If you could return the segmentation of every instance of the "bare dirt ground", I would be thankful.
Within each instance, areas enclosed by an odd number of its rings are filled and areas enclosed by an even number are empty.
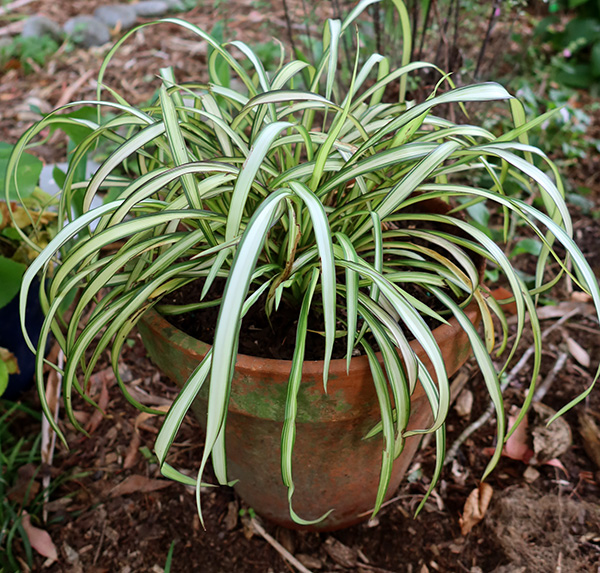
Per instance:
[[[597,391],[564,417],[566,424],[548,436],[533,413],[528,428],[516,438],[487,482],[492,490],[480,490],[481,497],[493,493],[483,520],[467,532],[459,521],[487,463],[495,434],[494,420],[487,421],[455,450],[454,459],[445,467],[441,482],[417,519],[411,517],[427,489],[433,467],[434,443],[425,440],[403,485],[374,521],[330,534],[292,532],[264,523],[265,531],[311,571],[392,572],[398,573],[457,572],[534,573],[599,571],[600,561],[600,395]],[[197,517],[193,492],[183,486],[162,480],[151,451],[160,420],[141,416],[121,397],[106,357],[93,378],[91,393],[106,409],[103,417],[78,404],[79,420],[90,428],[91,438],[82,437],[64,424],[71,449],[58,448],[52,467],[44,469],[52,476],[77,475],[53,491],[46,528],[58,549],[60,560],[49,567],[36,555],[35,571],[131,573],[163,570],[170,546],[174,543],[172,572],[284,573],[295,570],[250,523],[248,510],[231,489],[219,488],[204,493],[205,532]],[[36,117],[31,105],[44,112],[74,99],[95,98],[97,72],[107,48],[67,50],[64,45],[45,67],[26,75],[18,64],[0,71],[0,141],[13,142]],[[589,385],[600,359],[600,338],[586,301],[564,289],[563,301],[546,311],[542,323],[548,342],[539,383],[550,387],[541,402],[555,410]],[[170,62],[180,81],[205,79],[205,46],[166,23],[132,39],[110,67],[106,80],[134,104],[149,100],[157,86],[156,71]],[[280,2],[266,10],[247,0],[235,0],[217,7],[210,2],[181,16],[208,29],[226,14],[235,37],[251,43],[285,35],[286,25]],[[176,387],[153,368],[136,334],[121,364],[127,381],[150,406],[168,406],[176,394]],[[448,444],[451,449],[463,431],[486,411],[489,403],[482,379],[469,362],[454,379],[458,397],[448,422]],[[191,418],[182,426],[172,462],[194,473],[200,460],[203,436],[200,429]],[[44,13],[62,22],[76,13],[91,12],[99,1],[53,2],[42,0],[28,5],[21,13]],[[599,221],[575,210],[578,239],[600,276]],[[508,407],[522,403],[532,366],[530,360],[519,368],[517,359],[506,370],[513,380],[506,393]],[[597,157],[570,173],[574,181],[583,180],[592,190],[596,211],[600,206],[600,188],[597,178]],[[64,143],[59,139],[38,152],[47,162],[64,158]],[[551,446],[566,441],[571,434],[572,446],[558,453]],[[315,8],[327,16],[332,4],[321,2]],[[521,343],[521,354],[529,349],[531,339]],[[32,392],[24,400],[37,402]],[[558,457],[559,463],[541,463]]]

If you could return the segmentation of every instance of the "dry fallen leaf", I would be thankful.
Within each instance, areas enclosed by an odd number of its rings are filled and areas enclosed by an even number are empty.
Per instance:
[[[528,463],[534,453],[529,445],[528,426],[528,419],[525,417],[506,442],[503,451],[503,455],[515,460],[523,461],[524,463]],[[514,424],[518,416],[509,415],[508,420],[509,431]]]
[[[476,525],[482,520],[486,512],[493,494],[493,488],[488,484],[484,482],[477,488],[472,491],[466,500],[462,515],[459,520],[462,535],[466,536],[472,529]]]
[[[39,554],[47,558],[52,561],[58,561],[58,555],[56,547],[47,531],[36,527],[31,524],[30,516],[24,511],[22,522],[21,522],[32,548],[36,550]]]
[[[97,404],[101,410],[95,410],[85,428],[89,433],[93,433],[98,427],[103,419],[105,414],[104,412],[109,402],[109,397],[107,383],[105,377],[102,380],[102,387],[99,398]]]
[[[136,465],[139,454],[139,449],[141,445],[141,438],[138,432],[134,430],[131,441],[128,447],[127,452],[123,464],[123,469],[130,469]]]
[[[570,353],[576,361],[580,363],[585,368],[589,367],[591,362],[589,354],[571,337],[567,337],[566,341],[568,349]]]
[[[579,422],[579,432],[582,438],[584,448],[588,456],[600,470],[600,430],[592,417],[586,413],[581,413],[578,418]]]
[[[110,491],[110,497],[114,498],[123,495],[127,495],[133,493],[148,493],[169,487],[173,483],[172,481],[153,479],[138,475],[133,475],[128,477]]]
[[[556,419],[551,425],[547,426],[547,422],[556,412],[551,408],[541,403],[533,403],[532,408],[535,415],[534,422],[531,433],[533,437],[533,449],[538,463],[546,463],[564,454],[570,447],[572,443],[572,437],[571,430],[567,422],[562,418]]]
[[[584,303],[591,303],[592,299],[591,295],[588,294],[581,291],[575,291],[571,293],[571,300],[575,302]]]
[[[464,389],[459,395],[455,404],[455,408],[459,416],[464,417],[470,416],[473,404],[474,399],[473,394],[469,389]]]
[[[498,301],[514,298],[514,296],[512,292],[503,287],[498,287],[490,292],[491,296]],[[512,302],[506,303],[502,305],[502,308],[505,313],[514,315],[517,314],[517,308],[516,304],[513,300]]]
[[[227,531],[231,531],[236,528],[238,523],[239,517],[239,504],[236,499],[235,501],[229,502],[226,515],[224,519],[225,527]]]

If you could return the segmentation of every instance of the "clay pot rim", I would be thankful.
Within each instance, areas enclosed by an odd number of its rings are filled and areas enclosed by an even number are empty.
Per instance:
[[[154,330],[162,331],[171,330],[174,343],[184,348],[201,359],[212,346],[208,343],[198,340],[184,332],[172,324],[155,309],[151,308],[140,318]],[[235,367],[241,372],[255,372],[259,370],[267,372],[287,374],[291,369],[292,360],[277,359],[238,354]],[[448,321],[449,324],[442,324],[431,331],[440,347],[456,336],[458,332],[463,330],[453,315]],[[303,375],[312,376],[322,376],[324,360],[303,360]],[[447,203],[438,198],[431,198],[422,202],[431,213],[447,213],[451,207]],[[345,375],[347,370],[347,361],[345,357],[331,360],[329,370],[329,374],[335,377]],[[481,316],[479,306],[474,299],[463,311],[472,323],[477,325]],[[352,357],[351,370],[371,372],[367,355]],[[473,253],[473,260],[477,268],[480,282],[482,282],[486,263],[486,259]],[[411,340],[410,345],[414,350],[421,349],[420,343],[416,340]],[[375,353],[380,363],[383,364],[382,352]]]
[[[181,330],[172,324],[156,310],[151,308],[143,315],[142,320],[148,324],[152,330],[173,332],[169,336],[175,344],[182,347],[187,351],[197,355],[200,360],[211,347],[208,343],[199,340]],[[238,354],[236,360],[236,367],[240,372],[261,370],[276,373],[290,373],[292,360],[277,359]],[[443,324],[433,329],[432,333],[440,347],[453,338],[463,330],[456,318],[452,317],[447,324]],[[303,364],[303,375],[314,376],[322,375],[324,360],[305,360]],[[329,370],[330,375],[337,376],[342,376],[346,374],[347,362],[345,357],[331,360]],[[350,368],[354,371],[361,371],[370,372],[369,360],[367,355],[352,357]],[[472,324],[477,324],[480,314],[479,306],[474,300],[463,310]],[[410,346],[415,350],[421,346],[417,340],[410,340]],[[377,351],[376,355],[379,361],[383,363],[382,353]]]

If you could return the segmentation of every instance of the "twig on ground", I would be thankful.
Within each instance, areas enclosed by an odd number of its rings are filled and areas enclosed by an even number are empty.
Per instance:
[[[0,16],[2,16],[10,11],[24,6],[38,0],[15,0],[9,3],[2,7],[0,7]]]
[[[400,500],[400,499],[407,498],[412,498],[415,496],[411,494],[405,494],[407,495],[402,495],[396,496],[385,502],[381,505],[381,509]],[[372,510],[369,510],[357,515],[358,519],[366,516],[372,513]]]
[[[60,396],[62,384],[62,377],[59,371],[53,369],[49,372],[46,390],[46,399],[55,422],[57,422],[58,418],[60,403]],[[54,452],[56,441],[56,434],[46,417],[43,415],[41,425],[42,436],[41,439],[41,461],[48,466],[52,466]],[[44,489],[43,500],[43,522],[47,521],[48,513],[46,508],[46,504],[49,500],[49,489],[51,478],[49,473],[43,476],[42,484]],[[58,352],[58,356],[57,363],[62,372],[64,361],[64,354],[56,342],[52,352]]]
[[[0,36],[16,35],[21,33],[23,29],[24,25],[24,21],[17,21],[0,28]]]
[[[93,76],[97,73],[94,69],[88,70],[70,86],[64,90],[56,104],[56,108],[61,107],[70,102],[73,97],[82,86]]]
[[[488,407],[481,417],[471,424],[461,433],[448,451],[445,461],[445,465],[452,462],[455,458],[460,448],[469,437],[486,423],[495,411],[494,405],[491,401]],[[520,371],[524,368],[528,361],[535,351],[535,347],[532,344],[525,352],[519,361],[511,370],[504,381],[501,386],[501,391],[503,394],[506,389],[514,380]],[[547,338],[549,334],[559,327],[574,316],[581,313],[581,308],[574,308],[562,317],[542,333],[542,339]]]
[[[541,402],[553,383],[558,373],[563,367],[569,354],[566,352],[560,352],[560,353],[553,367],[544,380],[537,389],[534,395],[533,402]]]
[[[255,531],[259,534],[287,561],[302,573],[313,573],[308,569],[277,541],[272,536],[268,534],[255,518],[252,518],[250,522]]]

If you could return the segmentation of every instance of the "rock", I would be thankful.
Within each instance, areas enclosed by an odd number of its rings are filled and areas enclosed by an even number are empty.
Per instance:
[[[144,0],[131,5],[131,8],[135,11],[138,17],[155,17],[162,16],[168,12],[170,7],[168,2],[161,0]]]
[[[131,5],[117,4],[101,6],[94,11],[94,17],[102,22],[112,29],[118,27],[122,30],[128,29],[134,26],[137,18],[136,10]]]
[[[25,21],[21,35],[24,37],[33,37],[50,36],[56,40],[61,40],[64,34],[60,25],[54,21],[44,16],[38,15],[29,18]]]
[[[107,25],[103,22],[91,16],[85,15],[70,18],[65,24],[63,28],[65,33],[76,43],[87,47],[100,46],[110,41],[110,31]]]
[[[186,6],[182,0],[164,0],[168,5],[169,12],[170,11],[182,11],[186,10]]]

